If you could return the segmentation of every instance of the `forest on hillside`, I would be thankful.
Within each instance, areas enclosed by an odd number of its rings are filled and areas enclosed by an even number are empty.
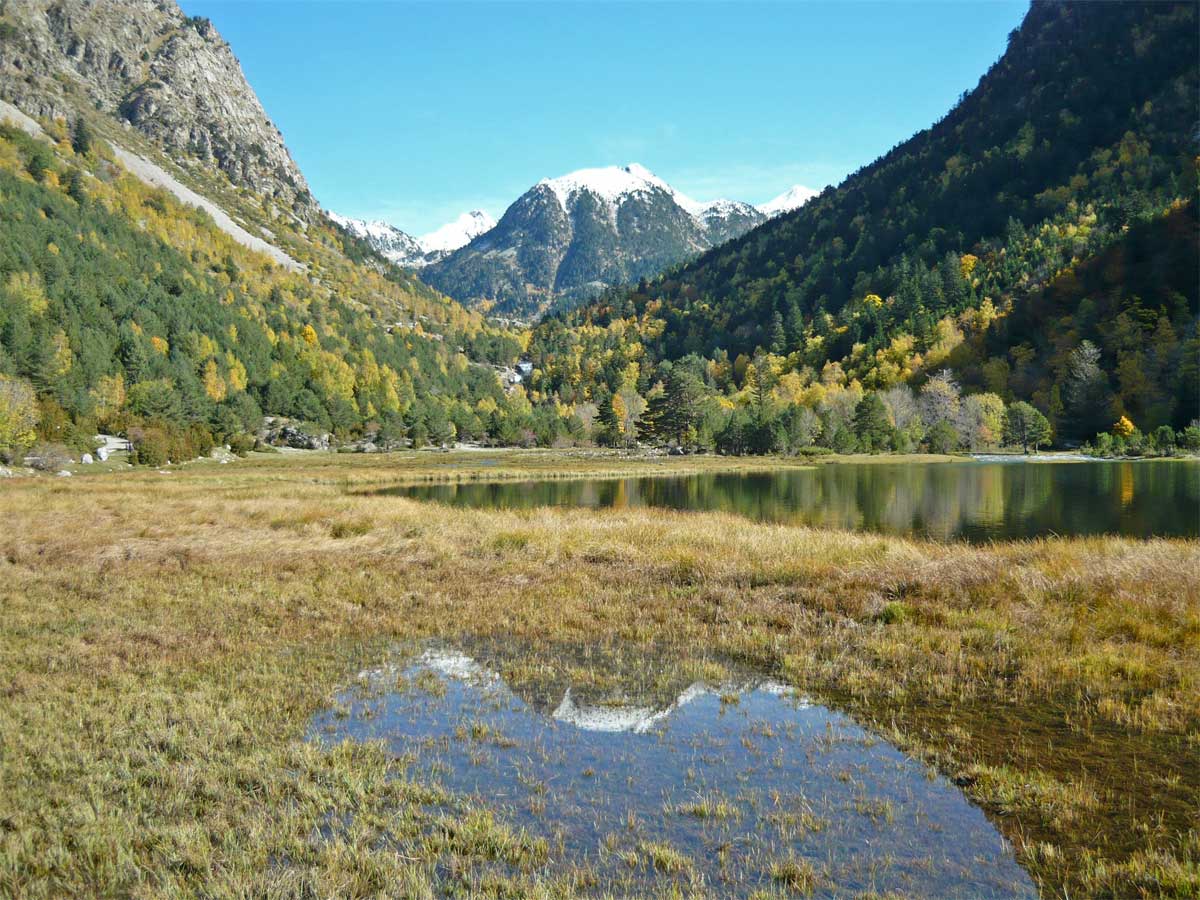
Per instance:
[[[0,127],[0,325],[0,445],[18,453],[39,440],[87,450],[97,429],[130,434],[145,445],[144,462],[189,458],[224,440],[244,447],[267,415],[285,417],[345,437],[366,432],[388,439],[451,440],[456,431],[485,430],[478,418],[509,404],[491,363],[511,360],[520,349],[515,336],[496,331],[425,287],[367,265],[336,264],[336,254],[312,259],[309,273],[290,273],[233,241],[203,213],[126,174],[85,126],[68,129],[61,123],[54,146],[8,126]],[[335,243],[340,236],[331,230],[315,239]]]
[[[1005,55],[944,119],[798,210],[653,281],[610,293],[583,310],[546,320],[535,332],[530,350],[542,376],[536,388],[565,399],[577,393],[636,392],[645,399],[668,385],[668,368],[692,368],[713,408],[747,411],[766,374],[777,407],[799,405],[821,414],[822,391],[887,392],[901,385],[917,389],[945,369],[965,392],[1030,403],[1047,418],[1056,444],[1079,444],[1127,419],[1139,432],[1185,429],[1198,413],[1197,170],[1193,124],[1198,85],[1196,7],[1190,4],[1036,4],[1011,38]],[[834,446],[835,421],[822,413],[825,445]],[[890,426],[904,429],[891,411]]]
[[[204,214],[127,175],[86,121],[43,123],[49,142],[3,126],[0,135],[0,446],[14,459],[38,441],[86,450],[98,429],[131,435],[144,462],[188,458],[218,442],[249,449],[271,416],[341,442],[385,448],[466,441],[525,446],[658,444],[731,453],[951,450],[1093,444],[1102,452],[1168,452],[1197,443],[1200,381],[1196,135],[1194,129],[1200,48],[1194,4],[1038,4],[1011,36],[1006,53],[945,118],[800,208],[651,281],[612,291],[580,310],[548,316],[528,333],[486,323],[323,218],[283,236],[305,271],[289,273],[233,241]]]

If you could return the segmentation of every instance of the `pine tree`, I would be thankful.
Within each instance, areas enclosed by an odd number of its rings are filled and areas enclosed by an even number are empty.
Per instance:
[[[863,396],[855,408],[854,421],[854,431],[861,449],[868,452],[876,452],[888,449],[891,445],[892,430],[885,405],[877,393],[869,392]]]
[[[770,332],[770,348],[772,353],[780,355],[786,352],[787,344],[787,338],[782,315],[777,309],[773,314]]]

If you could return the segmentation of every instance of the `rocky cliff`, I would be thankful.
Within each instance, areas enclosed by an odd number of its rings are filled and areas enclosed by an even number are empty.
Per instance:
[[[232,50],[207,19],[186,17],[173,0],[6,0],[0,4],[0,96],[32,116],[75,119],[81,109],[93,109],[116,116],[161,145],[173,158],[192,158],[222,170],[234,185],[245,187],[308,220],[317,207],[281,136],[248,83]]]

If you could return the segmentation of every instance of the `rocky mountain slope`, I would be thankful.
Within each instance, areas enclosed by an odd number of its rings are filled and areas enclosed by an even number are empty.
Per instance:
[[[611,286],[650,276],[742,234],[767,220],[770,214],[738,200],[698,202],[681,193],[638,164],[585,170],[540,182],[511,204],[495,227],[424,271],[422,277],[430,284],[462,302],[517,315],[533,315],[552,306],[570,306]]]
[[[479,210],[473,210],[462,214],[453,221],[424,236],[415,237],[389,223],[380,220],[368,221],[346,217],[330,212],[329,217],[348,233],[364,241],[383,257],[398,265],[409,268],[421,268],[444,258],[476,237],[494,227],[496,223],[487,213]]]
[[[206,21],[186,18],[173,1],[0,0],[0,279],[0,381],[33,404],[27,413],[37,428],[2,450],[19,454],[32,439],[86,449],[97,430],[128,434],[138,460],[148,463],[191,458],[216,442],[251,443],[265,416],[281,417],[350,439],[375,434],[387,446],[408,437],[416,443],[478,436],[489,425],[519,434],[529,416],[512,420],[497,369],[515,362],[520,342],[381,257],[368,243],[335,226],[314,201],[280,137],[247,84],[229,47]],[[482,405],[490,411],[486,426],[475,412]]]
[[[6,0],[0,7],[0,96],[33,117],[74,121],[75,111],[84,107],[109,114],[152,139],[174,157],[189,159],[219,169],[233,183],[308,221],[317,212],[306,182],[285,146],[283,138],[246,81],[235,54],[207,19],[186,17],[175,3],[156,0]]]

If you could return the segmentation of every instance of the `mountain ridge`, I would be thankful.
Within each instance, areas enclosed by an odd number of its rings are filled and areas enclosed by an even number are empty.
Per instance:
[[[613,285],[648,276],[738,236],[768,220],[768,215],[749,203],[725,199],[697,201],[678,190],[638,163],[619,166],[587,168],[539,181],[509,206],[496,226],[427,268],[423,276],[430,284],[466,304],[519,315],[533,315],[548,308],[581,301]],[[771,213],[783,213],[784,207],[805,201],[815,192],[794,188],[772,201]]]
[[[366,242],[386,259],[402,267],[418,269],[444,258],[494,226],[495,222],[487,213],[480,210],[470,210],[428,234],[416,237],[381,219],[367,221],[329,212],[329,217],[340,227]]]

